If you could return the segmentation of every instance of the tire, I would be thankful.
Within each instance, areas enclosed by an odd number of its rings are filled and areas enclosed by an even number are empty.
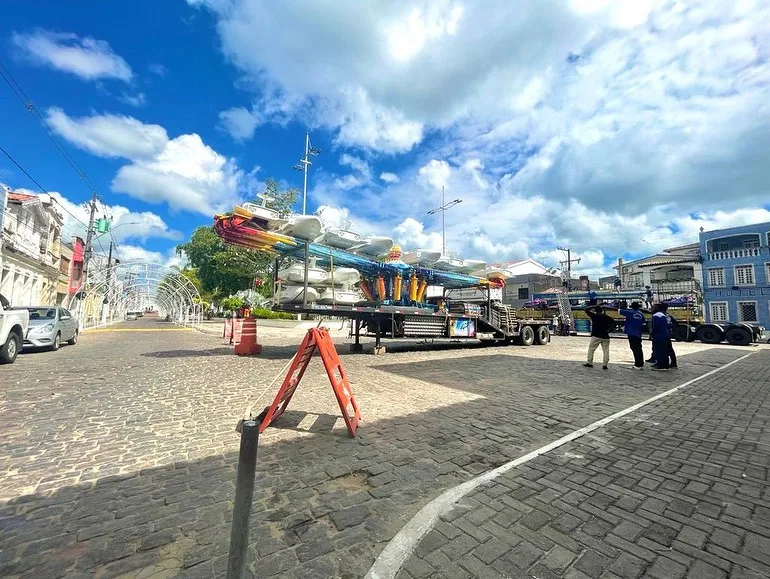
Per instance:
[[[5,344],[0,349],[0,363],[9,364],[13,363],[17,356],[21,346],[21,340],[16,332],[11,332],[8,337]]]
[[[57,333],[54,339],[54,341],[50,348],[51,351],[55,351],[59,350],[60,346],[60,342],[61,334]]]
[[[714,327],[706,326],[699,329],[697,333],[697,338],[702,342],[708,344],[717,344],[723,341],[724,337],[723,333],[718,329]]]
[[[538,345],[547,345],[550,340],[550,333],[548,327],[543,325],[544,326],[538,326],[535,339]]]
[[[77,330],[71,339],[66,342],[70,345],[76,345],[78,341],[78,337],[79,333]]]
[[[749,331],[744,328],[731,328],[726,331],[725,338],[730,345],[747,346],[753,342],[753,337]]]
[[[681,342],[685,342],[692,341],[693,338],[692,334],[693,334],[692,330],[689,325],[685,324],[679,324],[673,327],[673,338],[677,341]]]
[[[521,330],[520,338],[521,340],[521,344],[525,346],[530,346],[534,344],[535,338],[535,332],[531,326],[524,326]]]

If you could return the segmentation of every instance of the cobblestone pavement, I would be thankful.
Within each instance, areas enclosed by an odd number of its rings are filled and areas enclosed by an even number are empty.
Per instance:
[[[279,388],[270,382],[287,365],[303,333],[260,330],[265,349],[263,357],[237,358],[213,336],[190,331],[161,330],[169,326],[144,318],[109,331],[84,334],[79,344],[53,352],[22,354],[14,365],[0,367],[0,576],[45,577],[76,576],[221,577],[226,561],[239,438],[233,428],[250,403],[258,413]],[[363,416],[357,438],[349,439],[320,362],[313,363],[286,413],[262,435],[251,534],[250,571],[258,577],[362,577],[384,545],[416,511],[444,490],[589,423],[739,357],[746,349],[680,344],[681,370],[669,373],[631,372],[630,353],[622,342],[613,342],[613,361],[609,372],[581,368],[588,340],[562,337],[547,347],[453,348],[373,356],[347,353],[343,337],[339,347]]]
[[[712,376],[512,470],[465,497],[424,537],[397,577],[488,577],[602,579],[649,577],[663,579],[757,578],[770,576],[770,489],[767,472],[770,465],[770,352],[764,351]]]

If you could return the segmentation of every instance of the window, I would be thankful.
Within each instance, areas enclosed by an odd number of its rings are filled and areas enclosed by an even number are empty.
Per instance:
[[[753,301],[748,302],[737,302],[738,310],[738,317],[740,322],[757,322],[757,302]]]
[[[529,288],[518,288],[518,299],[529,299]]]
[[[770,232],[768,232],[767,231],[766,236],[767,245],[770,246]]]
[[[754,285],[754,269],[753,265],[743,265],[741,266],[735,266],[734,270],[735,276],[735,285]]]
[[[765,283],[766,285],[770,285],[770,263],[766,263],[765,266]]]
[[[712,322],[725,322],[729,320],[727,302],[712,302],[709,304],[710,310],[710,316]]]
[[[709,286],[714,287],[719,287],[725,285],[724,276],[724,268],[709,268],[708,271],[708,276]]]
[[[748,240],[744,241],[744,248],[756,248],[760,246],[760,242],[759,239],[755,239],[751,240]]]

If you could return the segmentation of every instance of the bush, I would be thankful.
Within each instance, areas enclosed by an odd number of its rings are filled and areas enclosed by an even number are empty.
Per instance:
[[[291,313],[283,312],[278,312],[263,308],[256,308],[251,311],[251,315],[259,319],[296,319],[296,315]]]

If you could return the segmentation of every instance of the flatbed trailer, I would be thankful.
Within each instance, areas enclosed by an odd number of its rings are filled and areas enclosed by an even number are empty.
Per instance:
[[[279,311],[348,318],[354,321],[351,333],[355,340],[351,347],[352,351],[362,351],[361,336],[374,337],[376,351],[382,350],[381,339],[439,339],[477,341],[500,344],[545,345],[550,341],[549,319],[522,319],[515,317],[513,308],[499,302],[488,300],[486,304],[475,302],[455,302],[465,311],[437,311],[431,308],[394,305],[354,305],[282,304],[273,308]]]

